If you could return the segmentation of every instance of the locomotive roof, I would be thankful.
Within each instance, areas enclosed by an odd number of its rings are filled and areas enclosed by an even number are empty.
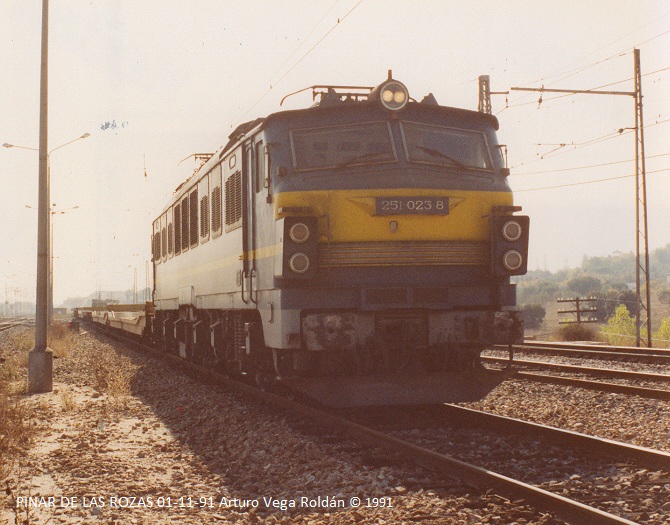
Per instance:
[[[269,124],[286,118],[307,116],[330,115],[341,113],[349,113],[353,109],[360,109],[374,106],[365,102],[343,102],[336,105],[315,105],[311,107],[292,110],[286,110],[273,113],[263,118],[259,118],[239,125],[229,136],[229,141],[220,152],[219,157],[223,155],[237,144],[240,139],[259,126],[265,127]],[[448,117],[454,117],[465,120],[471,120],[491,125],[495,130],[499,130],[499,121],[495,116],[477,111],[447,106],[442,106],[428,102],[412,102],[406,107],[414,113],[421,112]],[[402,117],[402,111],[398,113]]]
[[[208,169],[222,158],[250,133],[274,123],[287,119],[298,121],[322,117],[330,120],[340,115],[353,114],[358,110],[363,112],[388,114],[388,112],[377,105],[364,100],[360,101],[343,100],[334,102],[330,99],[322,99],[321,103],[317,103],[310,107],[276,112],[264,117],[259,118],[238,125],[230,134],[226,145],[218,150],[190,176],[176,188],[174,194],[176,195],[203,169]],[[495,116],[477,111],[447,106],[438,105],[431,93],[420,102],[413,101],[408,103],[404,110],[390,113],[400,118],[407,113],[416,115],[449,117],[493,127],[495,131],[499,129],[499,122]]]

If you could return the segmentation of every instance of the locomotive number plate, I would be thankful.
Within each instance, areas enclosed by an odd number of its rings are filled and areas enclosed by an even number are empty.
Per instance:
[[[376,215],[406,215],[410,214],[427,215],[445,215],[449,214],[449,197],[376,197]]]

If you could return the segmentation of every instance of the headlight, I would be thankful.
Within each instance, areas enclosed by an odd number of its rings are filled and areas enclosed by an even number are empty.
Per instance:
[[[308,256],[301,252],[299,252],[292,255],[289,260],[289,267],[293,272],[298,274],[302,274],[308,271],[310,267],[310,261]]]
[[[521,237],[522,233],[522,228],[520,224],[514,220],[510,220],[505,223],[502,228],[502,234],[505,239],[512,242],[517,240]]]
[[[389,80],[381,86],[380,95],[380,100],[383,106],[387,109],[395,111],[402,109],[407,103],[409,99],[409,94],[407,89],[402,83],[395,80]]]
[[[299,222],[292,225],[289,230],[289,236],[292,241],[299,244],[306,242],[310,236],[310,231],[307,225],[301,222]]]
[[[508,250],[503,256],[503,264],[506,269],[510,271],[514,271],[519,269],[523,264],[523,257],[518,251],[514,250]]]

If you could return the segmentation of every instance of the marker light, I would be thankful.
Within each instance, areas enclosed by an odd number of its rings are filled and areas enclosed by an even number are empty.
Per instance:
[[[508,241],[512,242],[517,240],[521,237],[522,233],[522,228],[519,223],[513,220],[510,220],[505,223],[502,228],[502,234],[504,238]]]
[[[299,244],[306,242],[310,236],[310,231],[307,225],[301,222],[293,224],[289,230],[289,236],[292,241]]]
[[[310,267],[310,261],[307,255],[301,252],[299,252],[292,255],[289,260],[289,267],[293,272],[298,274],[302,274],[308,271]]]
[[[509,250],[504,254],[503,259],[503,265],[507,270],[512,271],[518,270],[523,264],[523,257],[518,251],[514,250]]]

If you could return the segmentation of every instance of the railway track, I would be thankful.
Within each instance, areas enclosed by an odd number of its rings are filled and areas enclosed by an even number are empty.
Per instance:
[[[571,364],[551,362],[539,359],[515,359],[514,364],[518,369],[516,377],[532,381],[569,385],[577,387],[616,393],[639,396],[656,399],[670,399],[670,390],[664,386],[670,383],[670,375],[664,373],[627,370]],[[482,362],[498,365],[510,363],[508,358],[489,355],[482,355]],[[553,355],[554,346],[548,346],[543,351],[543,355],[549,354]],[[653,362],[657,369],[666,369],[662,363]],[[577,350],[569,357],[576,357],[580,354],[581,350]],[[664,359],[668,356],[646,356],[650,359],[660,357]],[[615,379],[624,381],[626,383],[605,381]],[[524,353],[526,347],[514,346],[515,350],[521,348]],[[568,349],[559,348],[560,352],[572,352]],[[620,355],[607,352],[603,355]],[[533,353],[532,349],[526,353]],[[592,356],[586,356],[589,360]]]
[[[31,320],[27,318],[19,318],[13,319],[3,320],[0,324],[0,332],[8,330],[18,326],[26,326],[34,324],[34,320]]]
[[[528,342],[520,345],[513,345],[513,351],[528,354],[555,355],[614,361],[627,361],[663,365],[670,365],[670,349],[604,346],[588,345],[581,344]],[[506,351],[508,347],[497,345],[495,348]]]
[[[515,500],[519,499],[541,510],[554,513],[570,523],[589,524],[634,524],[635,522],[567,497],[456,458],[450,455],[418,445],[339,415],[334,411],[296,401],[288,397],[263,391],[244,383],[232,380],[203,367],[185,361],[175,356],[168,355],[117,334],[107,334],[139,349],[167,359],[201,377],[215,382],[255,400],[310,420],[321,428],[327,428],[355,439],[390,451],[413,463],[453,479],[459,480],[482,491],[492,490],[501,496]],[[545,433],[558,441],[564,441],[615,457],[620,461],[624,460],[647,466],[670,466],[670,454],[607,440],[601,440],[576,433],[491,415],[446,404],[444,410],[449,412],[454,420],[466,421],[467,425],[473,424],[474,418],[479,419],[479,425],[503,426],[517,432]]]

